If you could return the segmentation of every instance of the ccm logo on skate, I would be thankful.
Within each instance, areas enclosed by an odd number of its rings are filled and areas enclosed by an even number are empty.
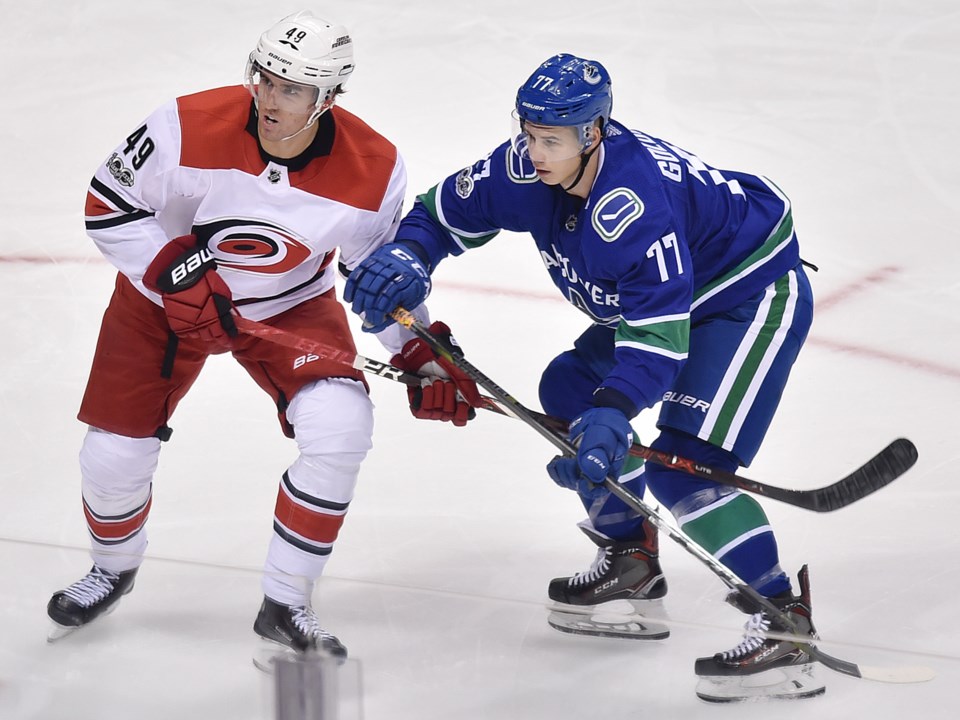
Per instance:
[[[619,583],[619,578],[614,578],[601,585],[594,589],[593,594],[597,595],[613,587]]]
[[[294,361],[293,365],[293,369],[298,369],[306,364],[320,359],[318,355],[312,354],[308,354],[297,357]]]
[[[705,413],[709,410],[710,403],[685,394],[672,391],[667,391],[662,398],[663,402],[671,402],[690,407],[694,409],[698,409]]]
[[[771,646],[766,648],[753,658],[753,663],[757,664],[764,660],[767,657],[772,654],[777,650],[777,646]]]

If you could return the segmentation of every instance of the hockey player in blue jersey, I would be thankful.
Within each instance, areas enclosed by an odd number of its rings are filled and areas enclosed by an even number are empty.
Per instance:
[[[580,525],[599,550],[589,570],[550,582],[548,593],[555,606],[548,621],[560,631],[607,636],[664,638],[669,629],[631,614],[622,622],[604,622],[612,613],[639,608],[667,594],[655,531],[634,511],[599,485],[611,473],[638,495],[647,487],[672,512],[684,532],[792,618],[798,627],[814,636],[806,573],[801,571],[798,595],[780,566],[775,536],[759,503],[739,490],[628,456],[633,436],[630,419],[661,402],[654,448],[729,471],[751,464],[777,407],[785,384],[812,322],[813,298],[800,258],[789,200],[774,184],[760,176],[712,168],[692,153],[611,120],[612,82],[602,64],[562,53],[545,61],[518,90],[513,137],[482,159],[424,193],[401,224],[396,239],[363,261],[348,278],[344,296],[372,332],[388,326],[395,307],[416,308],[429,292],[429,275],[443,258],[486,244],[502,229],[531,234],[551,278],[564,297],[592,319],[590,327],[544,369],[538,393],[545,412],[571,421],[570,437],[579,447],[576,458],[555,458],[546,469],[555,482],[579,493],[589,517]],[[712,700],[736,699],[755,694],[810,696],[823,690],[801,645],[766,636],[787,631],[775,619],[741,606],[752,615],[744,640],[732,650],[696,660],[700,696]],[[763,681],[758,674],[766,671],[797,682]]]

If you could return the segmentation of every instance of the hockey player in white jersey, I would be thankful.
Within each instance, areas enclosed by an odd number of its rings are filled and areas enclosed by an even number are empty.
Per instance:
[[[372,445],[372,406],[361,374],[337,364],[237,332],[238,314],[355,353],[345,313],[334,294],[334,252],[344,273],[395,236],[406,186],[404,164],[394,145],[335,103],[354,69],[353,41],[346,28],[303,11],[285,18],[262,34],[247,62],[244,84],[201,92],[165,103],[129,134],[95,173],[86,199],[86,230],[105,257],[118,269],[114,294],[105,313],[79,419],[89,426],[80,452],[83,510],[91,538],[93,567],[85,577],[52,596],[47,611],[62,633],[83,626],[112,609],[131,590],[147,544],[146,528],[161,443],[171,437],[170,418],[210,354],[229,352],[275,403],[283,432],[298,443],[299,456],[280,478],[262,584],[264,598],[253,628],[260,636],[296,650],[315,648],[345,658],[345,646],[321,626],[310,602],[314,582],[322,574],[350,505],[361,462]],[[418,413],[461,424],[470,410],[442,369],[416,356],[404,368],[434,376],[427,392],[420,393]],[[379,336],[393,353],[416,341],[391,327]],[[460,390],[477,393],[472,383],[458,377]]]

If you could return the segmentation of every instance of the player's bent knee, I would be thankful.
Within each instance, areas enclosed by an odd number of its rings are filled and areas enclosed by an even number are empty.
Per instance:
[[[366,453],[372,446],[373,420],[373,405],[363,385],[358,381],[342,378],[329,378],[313,382],[298,391],[287,408],[286,415],[295,430],[297,443],[303,455],[322,455]]]
[[[347,504],[352,498],[361,463],[372,446],[373,406],[362,384],[352,380],[337,378],[321,380],[304,387],[294,398],[287,410],[287,417],[294,426],[300,455],[288,470],[288,478],[291,484],[299,490],[317,498]]]
[[[158,438],[131,438],[90,427],[85,436],[79,456],[84,496],[110,497],[123,496],[149,488],[157,467],[161,444]]]

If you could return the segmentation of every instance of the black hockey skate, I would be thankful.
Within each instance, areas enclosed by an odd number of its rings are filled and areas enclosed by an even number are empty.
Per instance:
[[[347,650],[337,638],[320,627],[316,614],[310,606],[285,606],[265,597],[253,627],[254,631],[261,637],[273,644],[278,644],[289,650],[300,653],[317,652],[333,658],[339,663],[345,662],[347,658]],[[255,659],[255,664],[262,670],[269,671],[265,661]],[[259,657],[264,658],[262,652]]]
[[[644,616],[652,613],[662,615],[661,600],[667,593],[667,583],[662,573],[658,557],[658,536],[655,530],[644,524],[646,535],[643,539],[632,541],[615,541],[594,530],[586,524],[581,524],[581,528],[598,547],[597,556],[588,570],[569,577],[556,578],[549,584],[548,595],[554,603],[547,621],[552,627],[563,632],[606,637],[645,639],[663,639],[669,636],[669,629],[661,623],[653,622]]]
[[[106,570],[94,565],[85,577],[53,595],[48,603],[47,610],[56,627],[48,638],[48,642],[53,642],[113,610],[121,598],[132,590],[138,569],[117,573]]]
[[[812,620],[808,571],[805,565],[799,573],[800,597],[790,594],[769,598],[770,602],[790,617],[796,630],[763,611],[753,613],[746,624],[743,640],[733,649],[695,660],[695,672],[700,679],[696,694],[702,699],[713,702],[724,702],[770,698],[807,698],[825,693],[825,684],[814,677],[815,660],[805,651],[803,646],[785,638],[801,636],[813,640],[818,639]],[[752,612],[749,601],[736,592],[728,596],[728,602],[744,612]]]

